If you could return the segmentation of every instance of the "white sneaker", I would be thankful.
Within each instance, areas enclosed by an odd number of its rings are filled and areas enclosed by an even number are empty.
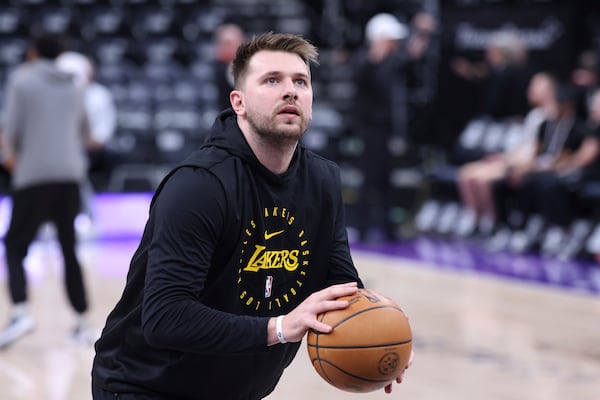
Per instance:
[[[459,212],[459,216],[454,225],[453,230],[455,234],[459,237],[464,238],[472,235],[476,228],[477,224],[477,219],[475,214],[472,210],[463,207]]]
[[[70,342],[83,345],[90,346],[94,344],[98,340],[100,336],[100,332],[88,324],[86,323],[78,323],[73,329],[70,334],[69,338]]]
[[[551,226],[546,232],[542,245],[541,249],[542,255],[550,257],[557,255],[564,248],[568,242],[567,238],[566,233],[561,227],[555,226]]]
[[[27,334],[33,331],[35,324],[34,318],[28,313],[22,313],[12,317],[7,326],[0,333],[0,349],[4,349]]]
[[[437,201],[433,200],[428,200],[421,208],[417,214],[415,218],[415,226],[418,231],[427,233],[434,229],[436,222],[440,209],[440,205]]]
[[[443,206],[436,222],[436,232],[442,235],[446,235],[450,233],[452,229],[455,225],[460,212],[460,205],[455,202],[450,202]]]
[[[485,215],[484,215],[479,218],[476,229],[480,236],[485,237],[489,237],[493,233],[495,226],[495,222],[492,218],[492,217]]]
[[[510,229],[505,227],[501,227],[487,240],[485,245],[488,251],[495,252],[500,252],[506,250],[510,242],[511,237],[512,233]]]
[[[532,244],[532,241],[526,231],[522,230],[514,232],[510,238],[508,247],[510,251],[519,254],[528,251]]]

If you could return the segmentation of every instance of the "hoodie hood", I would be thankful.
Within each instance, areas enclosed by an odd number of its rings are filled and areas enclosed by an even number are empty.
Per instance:
[[[214,147],[222,149],[235,156],[242,158],[245,162],[260,163],[255,156],[241,131],[237,123],[237,116],[232,109],[226,109],[218,114],[203,147]]]
[[[302,147],[298,145],[289,167],[287,171],[280,175],[275,174],[262,165],[253,152],[240,129],[237,123],[237,116],[232,109],[226,109],[217,116],[210,133],[202,147],[212,147],[224,150],[233,156],[238,157],[255,168],[263,175],[274,183],[284,183],[293,176],[298,166],[298,161]]]

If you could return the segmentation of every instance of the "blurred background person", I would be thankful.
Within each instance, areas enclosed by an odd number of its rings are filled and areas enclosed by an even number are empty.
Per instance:
[[[35,321],[28,307],[27,279],[23,262],[43,222],[51,222],[55,225],[64,261],[64,272],[65,286],[69,301],[76,314],[76,322],[71,338],[88,342],[94,339],[86,315],[88,308],[87,294],[83,274],[75,249],[75,237],[74,221],[80,209],[80,183],[85,179],[87,168],[85,149],[89,136],[89,128],[84,106],[83,91],[75,85],[71,75],[58,70],[54,61],[66,48],[65,38],[56,34],[41,34],[33,39],[29,61],[19,66],[9,78],[4,102],[3,129],[3,161],[6,168],[12,172],[12,211],[9,228],[4,240],[8,275],[8,284],[12,308],[9,322],[0,333],[0,347],[6,347],[34,329]]]
[[[358,229],[361,240],[367,241],[394,240],[394,232],[388,216],[390,196],[390,174],[392,163],[389,145],[392,137],[406,133],[398,131],[398,125],[406,122],[395,118],[404,119],[405,111],[397,108],[396,96],[402,96],[405,91],[405,55],[401,48],[401,43],[408,35],[408,28],[393,15],[388,13],[381,13],[372,17],[367,23],[365,29],[366,48],[358,56],[357,66],[354,77],[357,93],[353,110],[356,133],[362,140],[364,147],[360,162],[364,180],[358,203]]]
[[[577,58],[575,67],[570,71],[570,82],[580,91],[580,100],[578,106],[578,112],[581,118],[587,119],[589,117],[589,113],[595,92],[598,87],[598,57],[596,51],[593,49],[586,49],[579,54]]]
[[[231,70],[231,63],[235,56],[238,47],[244,40],[244,32],[239,25],[232,23],[226,23],[219,26],[215,31],[213,40],[215,60],[214,59],[215,77],[215,82],[218,92],[217,106],[219,111],[232,107],[228,96],[233,88],[233,78]]]
[[[408,106],[407,125],[409,145],[420,156],[422,150],[431,148],[436,136],[434,127],[436,114],[435,103],[438,82],[439,52],[439,23],[436,17],[429,12],[420,10],[411,18],[409,27],[410,32],[406,42],[406,53],[409,60],[409,67],[407,71]]]
[[[535,199],[535,210],[542,218],[546,225],[546,230],[541,240],[541,251],[543,255],[556,257],[571,258],[579,253],[583,247],[585,236],[591,231],[591,225],[578,222],[585,214],[579,210],[578,195],[588,183],[600,181],[600,90],[596,89],[592,96],[588,114],[587,127],[582,143],[572,155],[563,159],[554,170],[549,171],[537,179],[537,184],[533,187]]]
[[[553,174],[572,163],[572,158],[587,134],[586,126],[578,117],[576,110],[577,104],[577,93],[572,86],[564,84],[556,89],[556,112],[541,124],[536,137],[535,150],[530,157],[510,166],[502,178],[494,182],[492,191],[498,221],[501,225],[490,242],[491,249],[498,250],[508,248],[515,252],[522,252],[534,249],[539,246],[545,222],[539,213],[539,203],[549,201],[544,198],[538,198],[542,186],[547,185]],[[551,204],[552,208],[557,209],[557,205]]]
[[[549,116],[553,116],[556,111],[555,93],[557,81],[554,76],[546,72],[539,72],[533,76],[527,90],[527,98],[532,108],[527,114],[521,125],[520,140],[515,143],[506,143],[515,147],[506,148],[505,152],[488,154],[484,158],[467,163],[459,167],[457,173],[457,187],[461,202],[465,209],[466,217],[470,227],[461,233],[469,235],[476,229],[483,236],[491,233],[496,223],[496,212],[492,195],[492,183],[503,177],[507,169],[516,164],[520,164],[531,157],[535,149],[536,136],[540,126]]]
[[[113,96],[109,88],[99,82],[95,78],[95,70],[93,61],[87,56],[76,52],[70,51],[62,54],[57,58],[56,62],[59,69],[73,74],[76,84],[83,87],[86,112],[87,112],[91,133],[90,141],[88,145],[89,167],[89,172],[97,186],[102,187],[110,175],[114,159],[105,145],[115,135],[117,124],[117,110]]]
[[[82,213],[77,220],[77,226],[81,229],[91,228],[93,217],[92,202],[95,191],[99,188],[105,188],[115,163],[115,158],[110,149],[104,145],[114,136],[117,125],[117,111],[112,92],[105,86],[95,80],[94,66],[90,58],[78,52],[69,51],[61,54],[56,60],[57,69],[72,74],[76,85],[84,90],[84,102],[90,129],[90,139],[87,146],[88,164],[88,178],[82,184]]]

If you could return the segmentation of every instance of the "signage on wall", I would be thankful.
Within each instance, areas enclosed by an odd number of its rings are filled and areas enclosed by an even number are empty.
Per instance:
[[[573,43],[575,39],[574,28],[574,12],[568,5],[560,4],[552,4],[527,7],[517,7],[510,5],[496,4],[472,8],[450,7],[445,8],[442,14],[442,24],[444,32],[442,36],[443,53],[449,57],[461,55],[472,56],[480,55],[485,49],[490,37],[500,32],[509,32],[517,34],[526,45],[530,53],[530,59],[538,66],[542,68],[549,66],[558,73],[566,73],[575,55]]]

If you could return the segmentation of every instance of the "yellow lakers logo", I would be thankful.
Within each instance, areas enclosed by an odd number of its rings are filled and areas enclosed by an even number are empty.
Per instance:
[[[302,287],[310,265],[309,260],[310,255],[309,244],[303,229],[297,227],[298,221],[286,207],[271,207],[263,209],[262,220],[253,219],[249,221],[245,229],[239,261],[238,282],[242,304],[258,313],[269,313],[293,302]]]
[[[244,271],[250,271],[255,272],[261,269],[277,269],[284,268],[288,271],[295,271],[299,264],[298,261],[299,250],[265,250],[266,246],[255,245],[255,251],[248,263]]]

